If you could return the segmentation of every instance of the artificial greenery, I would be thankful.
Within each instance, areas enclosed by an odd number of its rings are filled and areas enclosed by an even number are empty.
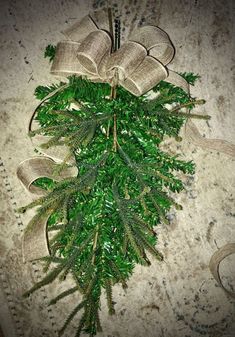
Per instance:
[[[49,141],[41,146],[45,148],[65,144],[68,148],[68,154],[62,164],[58,165],[58,171],[62,170],[72,158],[78,169],[78,176],[65,179],[59,183],[47,178],[39,178],[34,185],[47,190],[47,194],[25,207],[21,211],[37,206],[37,211],[27,230],[37,225],[38,220],[49,216],[47,231],[55,233],[49,242],[50,256],[44,258],[46,276],[25,293],[26,297],[36,290],[52,282],[56,279],[65,280],[68,273],[72,274],[75,284],[71,289],[66,290],[50,301],[49,305],[55,304],[62,299],[77,292],[82,293],[82,299],[70,314],[60,329],[59,335],[62,335],[68,325],[80,310],[82,312],[74,337],[78,337],[82,331],[93,336],[102,329],[99,317],[100,305],[100,297],[104,288],[110,315],[115,313],[112,291],[113,284],[120,283],[127,289],[127,282],[136,264],[149,266],[151,262],[148,253],[160,261],[164,258],[156,248],[157,238],[154,230],[156,225],[160,223],[168,224],[167,213],[172,206],[181,209],[181,205],[177,204],[172,197],[172,192],[180,192],[184,187],[178,173],[193,174],[196,165],[191,161],[184,161],[161,150],[159,146],[166,136],[173,137],[178,141],[182,140],[178,133],[188,118],[210,118],[206,116],[200,116],[190,113],[194,106],[205,102],[192,97],[180,88],[163,81],[152,89],[152,97],[148,93],[138,98],[119,86],[116,89],[116,98],[110,97],[110,85],[106,83],[93,83],[84,78],[73,76],[68,78],[68,84],[62,83],[36,87],[35,96],[44,102],[38,108],[36,118],[40,124],[40,128],[30,133],[32,137],[36,134],[51,136]],[[181,74],[190,84],[194,84],[198,76],[191,73]],[[53,59],[55,48],[48,45],[45,55]],[[52,91],[56,93],[44,100]]]
[[[47,58],[49,58],[49,62],[53,62],[52,61],[54,58],[56,50],[56,46],[54,46],[50,44],[46,47],[44,54],[44,57]]]

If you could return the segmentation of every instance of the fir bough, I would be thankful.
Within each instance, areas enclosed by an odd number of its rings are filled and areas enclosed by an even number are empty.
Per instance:
[[[51,62],[54,58],[56,50],[56,46],[54,46],[50,44],[46,47],[44,54],[44,57],[47,58],[49,58],[49,62]]]
[[[101,328],[99,315],[100,307],[100,297],[103,289],[106,294],[108,308],[111,315],[115,313],[112,291],[113,284],[120,283],[126,289],[128,279],[133,272],[134,264],[151,265],[148,253],[160,261],[164,258],[156,248],[157,238],[154,229],[157,224],[162,223],[168,224],[167,213],[171,207],[182,209],[169,194],[180,192],[185,187],[176,173],[193,174],[196,165],[191,161],[184,161],[160,150],[159,146],[166,136],[173,137],[180,142],[179,131],[189,117],[209,118],[191,114],[192,107],[205,101],[193,98],[181,89],[163,81],[153,88],[156,98],[150,99],[147,94],[137,98],[121,87],[117,87],[116,99],[110,99],[110,85],[103,83],[92,83],[84,78],[71,76],[68,85],[61,83],[48,86],[38,86],[34,95],[41,100],[57,89],[56,93],[52,95],[39,106],[36,117],[40,124],[40,128],[30,133],[32,137],[36,134],[51,136],[50,140],[41,146],[45,148],[65,144],[68,148],[68,155],[58,169],[62,169],[70,156],[74,157],[79,173],[77,177],[72,177],[57,183],[47,178],[41,178],[35,182],[36,186],[48,190],[47,194],[22,209],[38,206],[36,214],[29,225],[28,230],[37,225],[37,221],[43,217],[49,217],[47,231],[57,231],[49,242],[50,256],[42,259],[45,264],[46,276],[25,293],[26,297],[36,290],[52,282],[56,279],[65,280],[68,273],[72,274],[75,282],[74,286],[60,294],[50,301],[49,306],[79,291],[82,295],[82,299],[70,314],[60,329],[60,336],[79,311],[83,311],[74,336],[79,337],[82,331],[94,336]],[[191,85],[199,76],[190,73],[182,75]],[[53,58],[54,48],[48,46],[45,55]]]

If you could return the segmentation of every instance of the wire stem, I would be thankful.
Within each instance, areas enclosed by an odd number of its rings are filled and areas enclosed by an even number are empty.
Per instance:
[[[114,35],[113,24],[112,11],[112,10],[109,6],[108,11],[109,27],[109,31],[113,42],[114,39]],[[113,44],[112,46],[112,52],[113,50]]]
[[[178,106],[177,106],[170,111],[170,113],[175,112],[185,107],[189,106],[193,104],[198,105],[204,104],[206,102],[203,100],[197,100],[193,101],[190,101],[186,103],[182,104]]]
[[[116,114],[114,114],[114,126],[113,135],[114,133],[113,146],[114,152],[117,152],[117,121]]]
[[[93,248],[92,265],[93,264],[94,266],[95,260],[95,253],[97,245],[98,235],[99,226],[97,226],[97,228],[94,239]]]

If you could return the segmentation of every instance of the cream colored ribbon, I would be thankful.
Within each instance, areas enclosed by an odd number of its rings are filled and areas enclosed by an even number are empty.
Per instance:
[[[52,74],[60,76],[68,76],[74,74],[80,76],[84,76],[93,81],[112,83],[113,74],[118,70],[119,84],[135,95],[139,96],[150,90],[162,80],[172,83],[189,93],[189,84],[179,74],[166,68],[167,64],[174,58],[174,48],[167,34],[159,28],[154,26],[145,26],[134,30],[130,33],[128,41],[123,44],[120,49],[112,53],[112,42],[109,30],[108,12],[101,10],[85,17],[64,32],[67,40],[58,43],[54,60],[51,69]],[[65,157],[68,148],[62,147],[42,151],[49,157],[36,157],[25,160],[19,166],[17,172],[18,177],[27,189],[38,196],[43,193],[40,189],[31,184],[40,177],[47,177],[59,180],[78,174],[76,167],[69,167],[59,176],[54,177],[54,166]],[[23,246],[25,260],[29,261],[49,255],[46,233],[47,217],[41,221],[30,231],[24,233]],[[194,124],[188,120],[186,127],[186,135],[197,145],[223,152],[231,156],[235,156],[235,146],[225,141],[207,139],[203,138]],[[33,144],[37,147],[49,137],[37,135],[33,139]],[[36,127],[34,118],[38,105],[31,118],[29,129]],[[49,94],[39,105],[58,92],[62,87]]]
[[[235,243],[228,243],[222,247],[212,255],[209,265],[210,270],[215,279],[222,288],[230,297],[235,298],[235,292],[233,292],[225,288],[222,282],[219,271],[219,267],[221,262],[227,257],[232,254],[235,254]]]
[[[138,96],[142,95],[151,89],[161,81],[166,79],[170,72],[166,67],[174,57],[174,48],[166,32],[155,26],[146,26],[134,29],[130,34],[128,40],[116,51],[112,53],[112,40],[109,28],[108,14],[104,9],[93,14],[88,15],[68,29],[63,32],[67,40],[59,42],[56,48],[56,52],[51,69],[51,74],[62,76],[74,75],[83,76],[93,81],[112,83],[115,71],[118,70],[119,84],[134,95]]]
[[[223,153],[232,157],[235,157],[235,145],[227,141],[219,139],[209,139],[202,136],[199,131],[197,127],[192,121],[193,120],[188,119],[186,123],[185,130],[185,135],[187,139],[197,146],[198,146],[204,149],[208,149],[217,151]],[[183,77],[172,71],[169,74],[168,78],[164,80],[168,82],[183,89],[183,90],[189,94],[190,94],[190,87],[188,83]]]
[[[66,178],[77,175],[78,171],[76,166],[71,166],[65,167],[61,173],[57,174],[55,169],[57,164],[53,159],[48,157],[42,156],[35,156],[37,157],[30,158],[25,160],[20,163],[17,169],[17,177],[23,184],[29,192],[38,196],[43,196],[46,192],[32,184],[38,179],[44,177],[50,178],[56,181],[60,181]]]
[[[37,198],[47,193],[45,191],[33,185],[34,181],[41,177],[45,177],[53,179],[56,181],[60,181],[66,178],[77,175],[77,169],[75,166],[66,168],[59,174],[55,174],[55,168],[57,164],[52,158],[40,156],[42,157],[36,157],[27,159],[20,163],[17,169],[17,176],[29,192],[34,194]],[[26,229],[24,232],[22,244],[23,258],[24,262],[29,261],[43,257],[49,255],[48,242],[47,237],[47,233],[46,228],[49,215],[45,214],[45,217],[39,220],[36,226],[35,226],[29,231]]]

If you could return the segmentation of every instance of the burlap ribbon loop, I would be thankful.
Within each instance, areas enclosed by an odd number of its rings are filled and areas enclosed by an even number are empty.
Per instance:
[[[134,72],[140,63],[142,63],[147,55],[147,51],[145,47],[135,42],[130,41],[123,44],[120,49],[118,49],[115,53],[111,54],[108,60],[106,67],[107,71],[106,73],[107,77],[113,77],[115,68],[117,68],[119,73],[119,78],[122,82],[127,77]]]
[[[90,15],[87,15],[80,20],[76,22],[70,27],[61,33],[65,34],[63,35],[66,37],[70,40],[74,41],[79,42],[83,41],[90,33],[98,29],[97,25],[95,23],[92,19]]]
[[[159,61],[164,65],[166,65],[170,63],[174,56],[174,48],[167,33],[158,27],[154,26],[143,26],[145,27],[137,28],[132,31],[129,37],[129,41],[134,41],[143,45],[147,50],[150,55],[155,58]]]
[[[166,68],[159,62],[155,59],[150,56],[146,56],[144,60],[140,64],[134,72],[128,77],[127,77],[125,81],[121,83],[124,88],[131,92],[135,95],[138,96],[142,95],[142,92],[147,92],[149,89],[149,87],[153,87],[157,83],[158,83],[162,80],[163,80],[168,76],[168,72]],[[151,76],[147,76],[147,74],[150,74]],[[146,76],[143,75],[146,74]]]
[[[81,43],[78,49],[77,54],[77,59],[81,65],[85,68],[87,73],[90,73],[95,76],[99,77],[98,68],[103,58],[107,53],[111,52],[111,39],[108,33],[102,30],[97,30],[90,33]]]
[[[70,41],[70,42],[66,41],[62,41],[57,44],[56,53],[51,69],[51,73],[55,75],[66,77],[70,75],[72,73],[78,75],[82,75],[85,71],[85,70],[79,62],[77,62],[77,55],[80,44],[80,43]]]
[[[77,168],[74,166],[65,168],[61,173],[55,175],[56,162],[52,158],[46,157],[35,157],[27,159],[20,163],[17,169],[17,175],[19,179],[23,184],[27,190],[31,193],[35,195],[36,199],[40,196],[43,196],[47,192],[33,185],[33,182],[42,177],[45,177],[53,179],[56,181],[60,181],[66,178],[77,175]],[[45,213],[45,216],[38,220],[37,225],[31,229],[24,232],[23,240],[22,242],[23,258],[24,262],[34,260],[49,255],[49,250],[48,246],[47,233],[46,229],[49,216],[49,214]]]
[[[45,194],[44,190],[33,185],[33,182],[40,178],[45,177],[50,178],[56,181],[60,181],[64,179],[72,176],[76,176],[78,171],[75,166],[69,166],[57,175],[55,170],[57,163],[51,158],[43,156],[40,156],[31,158],[25,160],[20,163],[17,169],[17,176],[22,183],[29,192],[38,195],[36,196]]]

